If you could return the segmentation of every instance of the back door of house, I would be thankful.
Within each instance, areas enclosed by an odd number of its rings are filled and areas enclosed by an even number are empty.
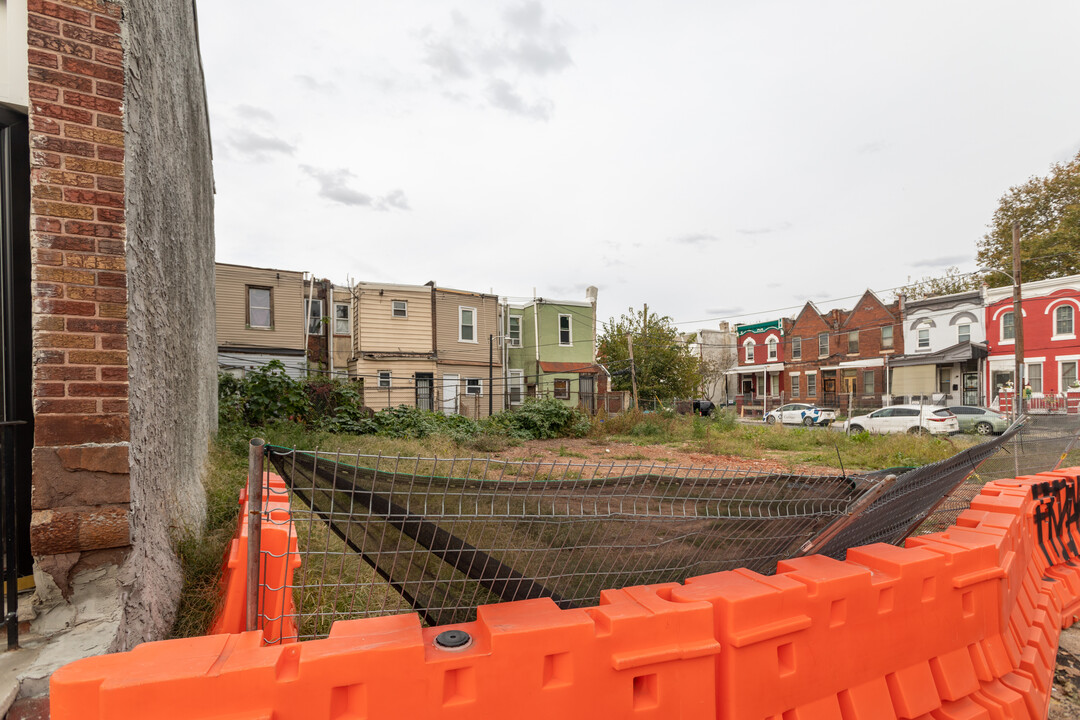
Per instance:
[[[596,413],[595,377],[591,375],[579,375],[579,401],[582,407],[591,413]]]
[[[460,380],[460,376],[456,374],[443,374],[443,390],[442,411],[446,414],[457,414],[458,410],[457,402],[458,389]]]
[[[416,407],[421,410],[434,411],[433,393],[434,387],[434,377],[433,373],[417,373],[415,377],[416,383]]]

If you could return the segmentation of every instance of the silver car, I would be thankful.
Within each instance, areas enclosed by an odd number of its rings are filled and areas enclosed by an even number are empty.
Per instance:
[[[961,432],[974,432],[981,435],[999,434],[1005,431],[1009,425],[1009,419],[998,412],[985,408],[973,406],[951,406],[946,409],[956,414]]]

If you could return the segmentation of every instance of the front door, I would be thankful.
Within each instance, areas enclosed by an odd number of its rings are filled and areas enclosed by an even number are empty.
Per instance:
[[[443,377],[443,389],[442,412],[445,414],[457,414],[458,410],[458,389],[460,380],[460,376],[456,374],[445,374]]]
[[[417,373],[415,377],[416,381],[416,407],[421,410],[430,411],[434,410],[433,396],[434,382],[434,377],[432,373]]]
[[[596,383],[595,376],[591,375],[579,375],[579,402],[582,408],[591,414],[596,413],[596,398],[595,389]]]
[[[979,404],[979,376],[977,372],[963,373],[963,404],[967,406],[975,406]]]

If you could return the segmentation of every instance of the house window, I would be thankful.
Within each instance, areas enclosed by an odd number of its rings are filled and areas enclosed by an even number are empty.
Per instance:
[[[858,354],[859,350],[859,331],[848,332],[848,346],[847,350],[848,354]]]
[[[572,345],[571,318],[570,314],[561,314],[558,316],[559,328],[559,345],[568,346]]]
[[[521,316],[510,315],[509,318],[509,324],[508,331],[509,343],[511,347],[521,347]]]
[[[868,395],[875,394],[875,374],[873,370],[867,370],[863,372],[863,393]]]
[[[1042,363],[1026,364],[1026,382],[1031,385],[1032,392],[1043,393],[1042,370]]]
[[[524,388],[523,386],[524,370],[509,370],[508,377],[509,400],[510,404],[521,404],[523,399],[523,394]]]
[[[466,385],[465,389],[466,395],[474,395],[478,396],[482,395],[482,381],[477,378],[466,378]]]
[[[272,288],[247,286],[247,324],[249,328],[271,329],[273,325],[272,298]]]
[[[1062,305],[1055,310],[1055,335],[1060,336],[1072,336],[1074,333],[1074,323],[1073,325],[1074,315],[1073,308],[1068,305]]]
[[[800,391],[800,379],[798,373],[794,373],[789,375],[790,381],[790,394],[792,398],[799,397]]]
[[[818,335],[819,357],[826,357],[829,353],[829,340],[828,333],[821,333]]]
[[[350,335],[350,308],[349,304],[343,303],[335,303],[334,328],[335,335]]]
[[[816,397],[816,379],[817,381],[816,373],[808,373],[806,376],[806,384],[807,386],[806,393],[808,397]]]
[[[570,381],[566,379],[556,379],[554,382],[554,397],[557,399],[570,399],[570,389],[569,391]]]
[[[801,337],[792,338],[791,345],[791,354],[792,360],[801,360]]]
[[[1061,386],[1058,390],[1063,392],[1072,386],[1077,383],[1077,361],[1063,361],[1060,363],[1061,373]]]
[[[379,388],[391,388],[391,371],[387,370],[380,370],[377,375],[378,379],[377,383]]]
[[[323,311],[321,299],[308,299],[304,301],[307,319],[307,332],[311,335],[318,335],[322,333],[322,327]]]
[[[392,318],[407,318],[407,300],[392,300]]]
[[[886,350],[893,349],[893,326],[886,326],[881,328],[881,349]]]
[[[744,344],[745,352],[745,362],[752,364],[754,361],[754,355],[755,343],[752,339],[748,339]]]
[[[917,349],[928,349],[930,346],[930,329],[924,327],[917,330]]]
[[[459,307],[459,341],[464,342],[476,342],[475,317],[476,312],[475,308]]]
[[[938,385],[939,383],[938,391],[943,394],[948,395],[951,390],[951,368],[939,368],[938,375]]]
[[[775,361],[778,355],[777,350],[778,342],[776,338],[771,337],[766,341],[768,361]]]
[[[958,342],[969,342],[971,337],[971,328],[970,324],[959,324],[957,327],[957,336]]]
[[[1001,337],[1003,341],[1015,341],[1014,316],[1014,312],[1010,311],[1003,314],[1001,318]]]

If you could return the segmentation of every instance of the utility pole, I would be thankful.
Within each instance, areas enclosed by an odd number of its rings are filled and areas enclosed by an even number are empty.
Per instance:
[[[632,395],[634,408],[638,408],[638,394],[636,378],[636,369],[634,361],[633,344],[633,339],[632,334],[628,334],[627,337],[632,385]]]
[[[1021,405],[1023,398],[1024,379],[1023,375],[1024,341],[1023,328],[1024,324],[1021,303],[1021,275],[1020,242],[1020,231],[1018,222],[1014,222],[1012,226],[1013,293],[1014,341],[1014,364],[1013,421],[1021,415]]]
[[[488,387],[489,409],[489,418],[493,413],[493,338],[493,334],[489,334],[489,382]]]

